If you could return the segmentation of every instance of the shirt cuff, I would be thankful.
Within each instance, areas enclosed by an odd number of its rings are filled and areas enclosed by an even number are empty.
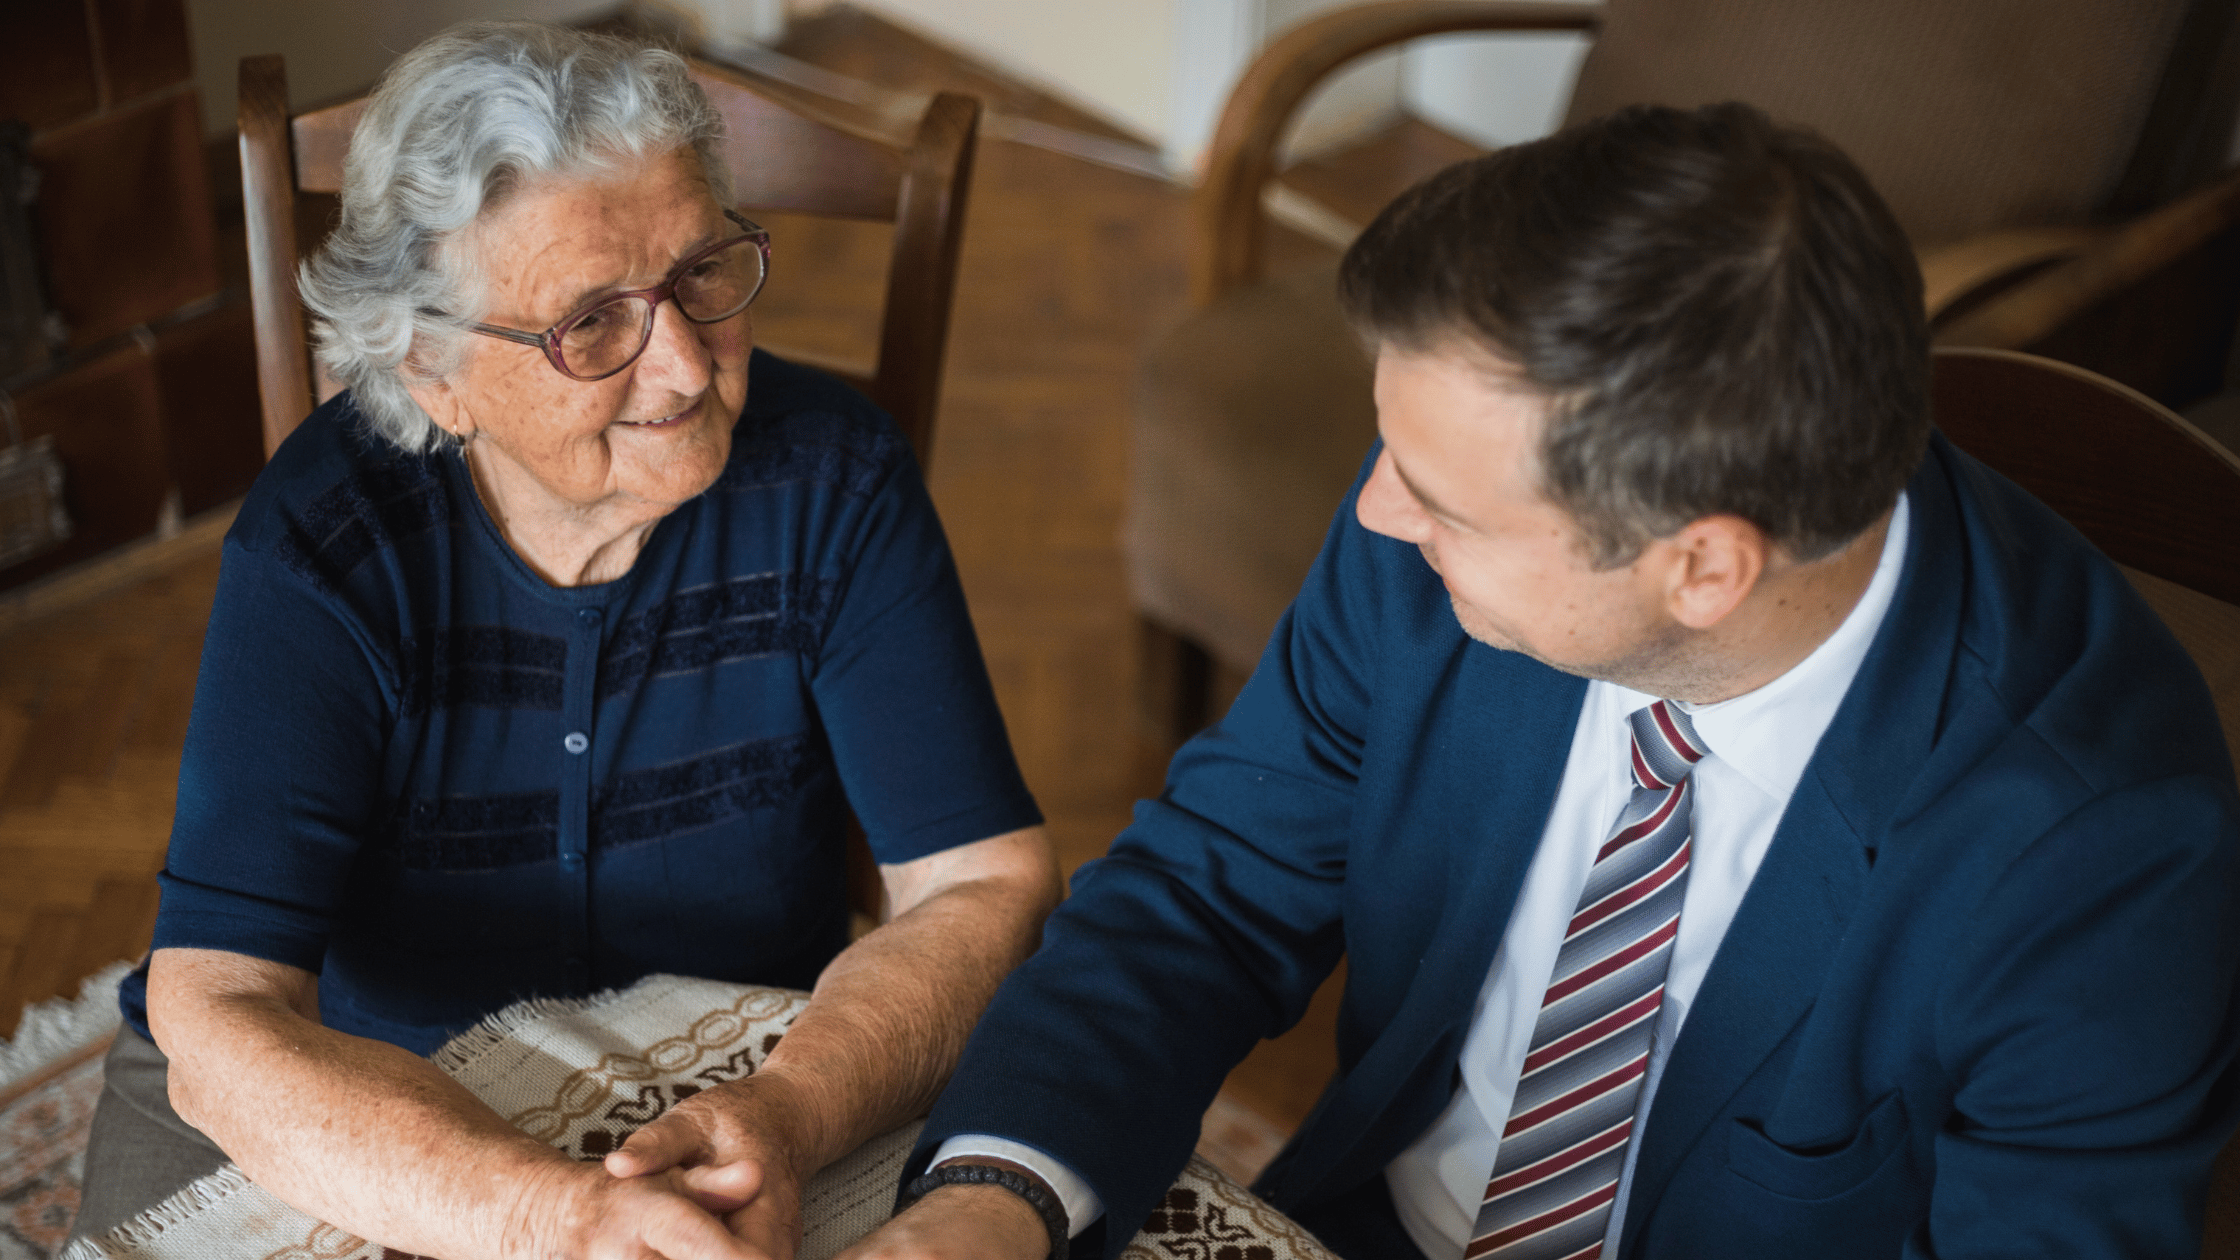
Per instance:
[[[1068,1217],[1070,1237],[1076,1237],[1104,1213],[1100,1197],[1082,1178],[1051,1156],[1031,1146],[987,1135],[963,1134],[949,1138],[938,1148],[932,1161],[933,1166],[960,1156],[981,1156],[1003,1159],[1027,1168],[1047,1183],[1056,1194]]]

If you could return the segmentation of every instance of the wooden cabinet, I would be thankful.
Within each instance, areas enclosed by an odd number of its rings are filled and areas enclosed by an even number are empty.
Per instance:
[[[157,530],[167,498],[188,515],[245,491],[261,462],[254,363],[244,296],[226,283],[240,268],[223,266],[189,46],[184,0],[41,0],[0,6],[0,121],[18,120],[29,128],[29,165],[35,176],[30,215],[38,284],[54,336],[35,365],[0,380],[18,405],[25,437],[51,432],[64,465],[65,499],[77,532],[58,550],[0,569],[0,588],[14,586]]]

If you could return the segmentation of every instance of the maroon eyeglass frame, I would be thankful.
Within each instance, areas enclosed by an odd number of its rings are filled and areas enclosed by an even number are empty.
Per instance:
[[[680,305],[678,313],[692,323],[704,325],[719,323],[747,310],[765,285],[769,276],[771,249],[768,231],[728,208],[722,213],[743,230],[741,234],[712,244],[681,261],[660,285],[644,289],[622,291],[600,296],[570,314],[541,334],[473,322],[466,326],[476,333],[540,348],[555,369],[571,379],[587,382],[604,380],[629,368],[643,353],[650,340],[660,304],[671,299],[683,274],[702,260],[742,242],[753,242],[761,255],[761,271],[754,289],[738,307],[721,315],[706,319],[695,318]],[[614,369],[587,377],[569,369],[560,350],[561,339],[582,319],[613,302],[635,298],[646,302],[649,309],[639,346]]]

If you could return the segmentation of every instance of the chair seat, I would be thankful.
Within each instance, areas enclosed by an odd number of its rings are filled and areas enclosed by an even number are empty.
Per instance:
[[[1336,306],[1335,263],[1292,273],[1231,293],[1170,327],[1152,343],[1140,367],[1125,544],[1135,605],[1151,619],[1206,648],[1222,664],[1249,673],[1280,615],[1298,591],[1331,521],[1376,435],[1372,363]]]

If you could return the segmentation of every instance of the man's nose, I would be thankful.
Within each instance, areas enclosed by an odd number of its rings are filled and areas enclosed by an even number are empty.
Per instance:
[[[1383,449],[1357,499],[1356,516],[1362,526],[1374,532],[1406,542],[1421,543],[1429,537],[1429,518],[1399,478],[1391,451]]]

